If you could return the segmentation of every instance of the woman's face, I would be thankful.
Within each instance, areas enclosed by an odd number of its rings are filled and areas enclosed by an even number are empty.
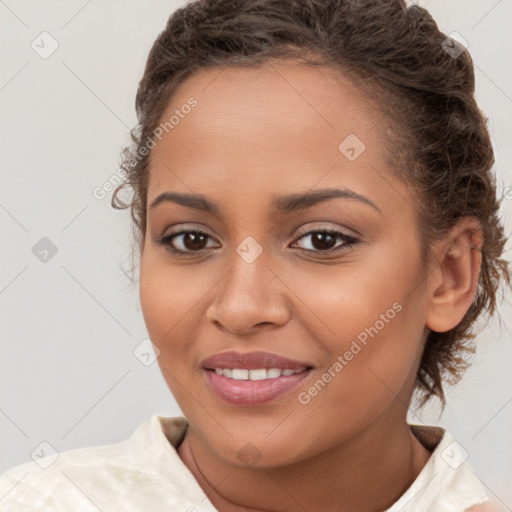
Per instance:
[[[300,461],[346,442],[372,424],[395,426],[404,421],[425,339],[426,284],[411,190],[391,174],[379,130],[385,122],[375,105],[333,70],[283,61],[258,68],[201,70],[181,84],[165,112],[151,156],[146,233],[141,261],[140,299],[149,336],[160,351],[158,361],[164,377],[197,438],[219,459],[242,466],[252,463],[268,467]],[[156,242],[164,236],[167,246]]]

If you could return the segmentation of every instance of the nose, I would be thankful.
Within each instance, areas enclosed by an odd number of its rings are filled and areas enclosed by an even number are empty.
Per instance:
[[[237,255],[233,258],[233,265],[220,281],[217,287],[215,287],[216,293],[206,312],[207,319],[226,331],[239,335],[250,335],[265,329],[270,329],[282,326],[290,319],[290,304],[287,287],[278,274],[268,266],[263,256],[249,264]]]

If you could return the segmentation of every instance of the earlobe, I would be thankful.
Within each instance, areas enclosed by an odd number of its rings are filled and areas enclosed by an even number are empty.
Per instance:
[[[483,241],[482,227],[476,218],[463,218],[452,228],[446,238],[434,248],[433,261],[437,262],[437,267],[429,274],[428,299],[426,317],[426,324],[432,331],[445,332],[457,326],[465,315],[475,297],[479,278],[481,263],[481,249]]]

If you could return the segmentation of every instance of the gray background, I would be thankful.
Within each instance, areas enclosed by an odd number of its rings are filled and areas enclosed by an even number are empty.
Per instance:
[[[39,1],[0,0],[1,67],[0,72],[0,108],[2,169],[0,199],[2,261],[0,278],[1,344],[0,472],[30,459],[32,451],[46,440],[58,451],[117,442],[130,436],[135,427],[155,413],[168,416],[181,414],[155,363],[146,367],[132,352],[147,336],[136,291],[121,270],[129,266],[130,238],[129,213],[111,210],[109,197],[98,201],[92,193],[118,171],[118,152],[128,140],[128,130],[135,124],[134,97],[148,51],[172,11],[184,3],[179,1],[91,0]],[[469,454],[470,462],[493,496],[512,510],[512,390],[511,295],[500,305],[501,321],[492,320],[479,338],[479,353],[463,381],[449,392],[448,408],[441,417],[435,403],[418,415],[411,409],[410,422],[439,424],[448,429]],[[511,226],[512,192],[511,141],[512,95],[510,57],[512,0],[426,0],[417,3],[429,9],[444,33],[459,32],[467,41],[476,66],[477,100],[488,116],[496,153],[499,190],[508,194],[502,208],[508,234]],[[60,47],[44,60],[30,46],[44,30],[50,33]],[[58,248],[57,254],[42,263],[31,250],[45,236]]]

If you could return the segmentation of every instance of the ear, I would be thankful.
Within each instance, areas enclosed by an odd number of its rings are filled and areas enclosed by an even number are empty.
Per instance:
[[[481,249],[483,241],[483,236],[481,225],[476,218],[462,218],[450,231],[447,236],[432,248],[432,258],[434,269],[430,272],[428,280],[428,298],[426,317],[426,326],[435,332],[445,332],[457,326],[465,315],[475,297],[481,266]]]

